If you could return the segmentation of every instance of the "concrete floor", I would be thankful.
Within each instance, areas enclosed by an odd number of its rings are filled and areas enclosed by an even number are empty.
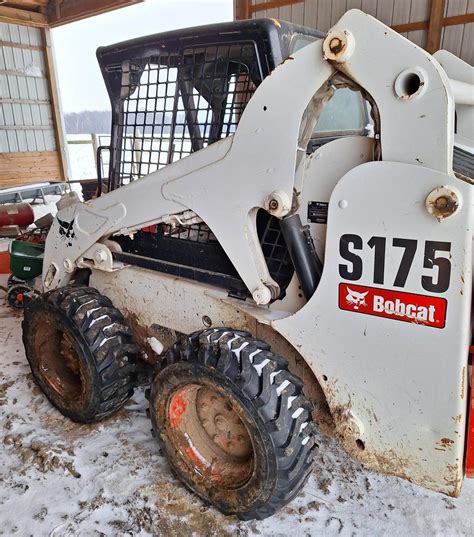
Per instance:
[[[137,392],[127,406],[115,416],[95,426],[77,425],[66,419],[51,406],[33,382],[21,342],[21,314],[10,309],[4,303],[4,293],[0,291],[0,480],[0,535],[41,536],[115,535],[212,536],[240,535],[377,536],[381,535],[416,536],[474,536],[474,482],[465,482],[461,498],[453,499],[427,491],[399,479],[380,475],[365,470],[348,458],[332,440],[322,438],[315,471],[303,492],[288,506],[275,516],[264,521],[243,523],[232,517],[225,517],[188,492],[172,475],[164,459],[159,455],[145,411],[146,405],[142,392]],[[6,286],[6,277],[0,276],[0,286]]]

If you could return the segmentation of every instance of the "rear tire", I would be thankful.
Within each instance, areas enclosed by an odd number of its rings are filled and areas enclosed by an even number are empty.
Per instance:
[[[131,396],[136,382],[136,368],[137,350],[132,341],[130,329],[126,326],[122,314],[114,307],[109,299],[92,288],[72,285],[48,293],[39,298],[27,301],[23,325],[23,340],[27,356],[34,378],[51,403],[63,414],[76,422],[92,424],[116,412]]]
[[[248,333],[222,328],[195,333],[179,341],[166,354],[163,369],[155,375],[149,395],[151,418],[156,437],[172,468],[186,486],[226,514],[235,514],[243,520],[262,519],[272,515],[296,496],[310,475],[317,448],[316,427],[311,418],[312,405],[302,394],[302,382],[287,370],[287,361],[270,351],[268,345],[251,337]]]

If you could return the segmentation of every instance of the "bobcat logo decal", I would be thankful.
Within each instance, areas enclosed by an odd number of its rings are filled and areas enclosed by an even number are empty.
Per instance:
[[[74,224],[74,218],[69,222],[61,220],[62,219],[57,218],[58,222],[60,226],[59,230],[59,234],[61,235],[62,240],[66,241],[66,246],[72,246],[72,242],[75,238],[75,233],[73,228]]]
[[[358,310],[359,308],[367,305],[365,298],[369,291],[361,293],[354,291],[347,287],[346,303],[352,305],[355,310]]]

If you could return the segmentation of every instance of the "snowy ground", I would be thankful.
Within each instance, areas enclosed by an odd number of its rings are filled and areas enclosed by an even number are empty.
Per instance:
[[[350,460],[331,439],[321,438],[319,454],[314,472],[304,490],[297,499],[275,516],[264,521],[241,523],[234,517],[225,517],[188,492],[172,475],[151,434],[143,393],[139,391],[124,409],[115,416],[95,426],[77,425],[65,418],[51,406],[33,382],[21,343],[21,314],[6,307],[4,291],[0,292],[0,536],[111,536],[122,535],[145,536],[252,536],[257,535],[288,536],[411,536],[474,536],[474,481],[465,481],[461,498],[453,499],[421,489],[402,480],[369,472]],[[35,207],[37,217],[49,209],[40,205]],[[6,276],[0,275],[0,287],[6,288]]]

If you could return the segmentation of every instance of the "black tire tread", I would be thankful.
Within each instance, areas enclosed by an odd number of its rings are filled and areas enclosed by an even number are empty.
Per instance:
[[[251,511],[234,513],[243,520],[260,519],[270,516],[292,500],[305,484],[311,472],[317,449],[317,429],[311,417],[313,404],[303,396],[303,382],[288,370],[288,365],[285,359],[271,352],[268,345],[263,341],[253,338],[249,333],[225,328],[217,328],[194,333],[179,340],[167,353],[163,363],[163,367],[179,361],[195,361],[219,371],[234,383],[254,406],[263,421],[272,441],[277,460],[277,479],[272,492],[266,500],[255,504]]]
[[[97,401],[93,412],[76,420],[86,423],[96,422],[110,415],[120,408],[133,393],[133,389],[136,384],[136,366],[138,351],[132,339],[131,331],[125,323],[123,316],[112,304],[110,300],[91,287],[70,285],[47,293],[41,298],[53,308],[58,309],[74,326],[80,334],[89,350],[93,361],[93,368],[96,372],[99,379],[99,387]]]

